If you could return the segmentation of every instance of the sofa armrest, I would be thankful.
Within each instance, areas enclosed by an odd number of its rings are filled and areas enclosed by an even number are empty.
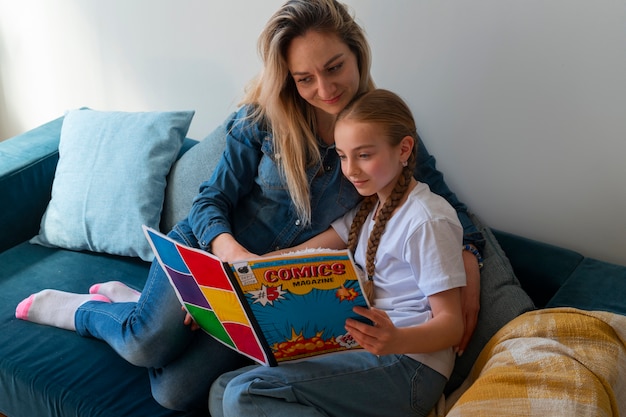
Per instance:
[[[494,229],[494,234],[512,265],[514,271],[523,288],[531,298],[538,308],[543,308],[576,269],[584,258],[581,254],[570,250]]]
[[[0,252],[12,247],[32,237],[38,232],[41,218],[49,202],[51,195],[51,190],[58,158],[58,148],[63,118],[61,117],[29,131],[4,141],[0,142],[0,198],[2,202],[0,209]]]

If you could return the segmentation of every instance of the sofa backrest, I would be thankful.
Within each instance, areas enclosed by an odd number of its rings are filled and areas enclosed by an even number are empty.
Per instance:
[[[173,165],[168,177],[163,210],[160,227],[161,231],[165,233],[169,232],[176,223],[187,216],[191,207],[194,198],[198,193],[201,184],[210,178],[221,157],[225,148],[228,122],[232,117],[234,113],[205,138],[185,152]]]

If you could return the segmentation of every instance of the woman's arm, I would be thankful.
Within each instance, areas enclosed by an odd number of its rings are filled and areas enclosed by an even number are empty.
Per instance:
[[[280,250],[268,253],[263,256],[283,254],[285,253],[308,249],[316,249],[320,248],[327,249],[333,249],[337,250],[347,248],[346,244],[337,233],[333,227],[329,227],[327,230],[298,245]]]
[[[422,138],[418,138],[417,162],[414,174],[417,180],[428,184],[431,190],[435,193],[445,198],[454,208],[464,230],[464,236],[463,240],[464,244],[473,244],[480,252],[484,247],[484,238],[481,233],[476,227],[470,219],[467,206],[458,199],[455,193],[451,191],[445,182],[443,174],[436,167],[436,159],[429,153],[421,139]]]
[[[484,249],[485,239],[470,219],[467,206],[458,199],[455,193],[451,191],[445,182],[443,174],[437,170],[435,158],[429,154],[423,142],[418,137],[418,158],[415,172],[415,176],[418,180],[427,184],[433,192],[445,198],[455,209],[464,230],[463,243],[473,245],[480,253]],[[461,290],[462,304],[465,327],[464,335],[456,348],[460,355],[466,348],[476,327],[480,305],[480,270],[477,257],[470,252],[463,250],[463,260],[468,284]]]
[[[226,147],[222,156],[210,179],[201,184],[199,193],[193,201],[188,220],[194,234],[198,240],[201,249],[209,250],[212,242],[219,234],[232,234],[231,221],[231,214],[242,198],[251,192],[262,156],[261,146],[267,134],[263,131],[247,117],[248,107],[243,107],[227,122],[226,131]],[[225,253],[236,252],[243,248],[236,249],[224,249]],[[222,246],[218,243],[214,249],[220,251]]]

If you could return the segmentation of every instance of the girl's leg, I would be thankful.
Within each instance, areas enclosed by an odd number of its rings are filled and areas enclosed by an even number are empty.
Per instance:
[[[286,416],[298,415],[304,417],[357,415],[362,416],[427,416],[440,397],[447,379],[426,366],[403,355],[390,355],[379,357],[363,351],[333,355],[327,355],[305,361],[281,364],[277,367],[251,367],[225,374],[214,383],[211,389],[209,405],[212,417],[226,416],[259,415]]]

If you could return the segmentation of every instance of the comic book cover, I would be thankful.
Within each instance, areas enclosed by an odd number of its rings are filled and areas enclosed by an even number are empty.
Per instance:
[[[359,320],[365,320],[352,311],[354,306],[368,306],[359,281],[357,268],[349,251],[319,250],[261,258],[229,264],[207,252],[180,244],[153,229],[144,227],[145,233],[161,266],[166,273],[182,304],[202,329],[227,346],[266,366],[275,366],[281,362],[361,348],[344,329],[345,320],[349,317]]]

